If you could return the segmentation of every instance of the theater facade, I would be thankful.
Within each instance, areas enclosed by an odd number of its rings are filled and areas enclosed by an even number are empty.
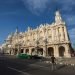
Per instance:
[[[61,16],[59,12],[60,11],[56,11],[55,16],[55,21],[51,24],[43,24],[39,25],[36,29],[31,29],[33,28],[28,27],[28,30],[24,32],[19,32],[17,28],[16,31],[13,33],[12,33],[9,35],[8,36],[5,43],[3,45],[4,50],[5,48],[5,52],[11,55],[16,55],[22,53],[28,54],[31,55],[37,55],[45,57],[49,57],[53,55],[56,57],[71,57],[71,44],[68,32],[66,27],[66,23],[63,21]]]

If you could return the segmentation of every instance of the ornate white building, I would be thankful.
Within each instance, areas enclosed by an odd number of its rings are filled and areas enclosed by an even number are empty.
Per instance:
[[[6,40],[6,45],[7,49],[6,49],[9,54],[15,55],[21,53],[25,53],[30,55],[34,55],[37,54],[37,55],[46,57],[47,55],[47,57],[53,55],[53,53],[55,57],[71,57],[71,45],[67,30],[65,22],[63,21],[59,12],[58,10],[55,14],[55,22],[54,22],[51,24],[46,24],[42,25],[42,24],[38,27],[36,29],[32,29],[28,27],[28,30],[25,32],[18,32],[17,28],[16,31],[14,34],[9,35],[7,39]]]

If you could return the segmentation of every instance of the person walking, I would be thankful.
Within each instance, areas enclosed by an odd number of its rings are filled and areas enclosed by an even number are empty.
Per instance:
[[[55,63],[56,59],[53,54],[51,57],[52,69],[53,70],[57,69],[56,68],[56,61]]]

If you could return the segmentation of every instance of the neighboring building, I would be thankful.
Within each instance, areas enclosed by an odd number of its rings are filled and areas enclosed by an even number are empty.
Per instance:
[[[38,54],[37,55],[46,57],[46,56],[48,57],[53,55],[53,53],[55,57],[71,57],[71,45],[69,37],[66,26],[65,22],[63,21],[59,12],[58,10],[55,15],[55,22],[51,24],[46,24],[42,25],[42,24],[38,27],[36,29],[32,29],[28,27],[28,31],[24,32],[18,32],[17,28],[16,31],[14,34],[9,35],[7,39],[6,40],[6,45],[8,48],[8,50],[7,50],[9,54],[15,55],[21,53],[26,53],[32,55]]]

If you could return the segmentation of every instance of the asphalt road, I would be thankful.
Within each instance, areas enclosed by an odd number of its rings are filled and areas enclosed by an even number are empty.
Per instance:
[[[66,74],[71,75],[75,75],[75,66],[67,65],[62,65],[64,64],[59,65],[59,64],[56,65],[57,69],[53,71],[51,69],[51,64],[49,63],[44,63],[43,61],[35,60],[29,59],[31,60],[27,59],[19,59],[10,57],[2,56],[0,54],[0,75],[62,75]]]

